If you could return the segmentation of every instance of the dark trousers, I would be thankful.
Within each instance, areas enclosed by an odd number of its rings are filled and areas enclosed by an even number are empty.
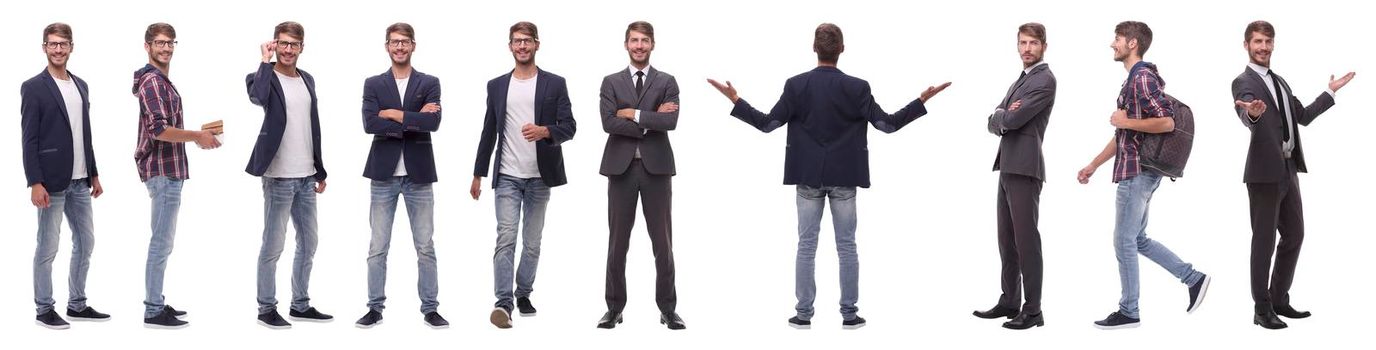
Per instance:
[[[1026,302],[1021,308],[1024,313],[1035,314],[1041,312],[1040,306],[1043,277],[1043,269],[1040,234],[1038,230],[1039,198],[1043,181],[1032,177],[1016,174],[1000,173],[997,203],[997,217],[998,243],[1001,261],[1001,282],[1002,294],[999,300],[999,306],[1018,308],[1021,299],[1025,294]]]
[[[1247,183],[1249,199],[1252,234],[1250,274],[1252,296],[1259,309],[1268,308],[1274,305],[1290,305],[1288,292],[1291,287],[1304,236],[1302,200],[1294,161],[1287,161],[1289,178],[1277,183]],[[1275,244],[1278,231],[1280,238],[1279,245]],[[1275,257],[1274,269],[1272,269],[1272,257],[1273,253]]]
[[[671,219],[672,175],[654,175],[647,172],[640,159],[632,161],[626,172],[620,175],[609,176],[608,197],[609,240],[607,262],[605,299],[609,310],[618,314],[624,309],[626,302],[626,258],[629,248],[631,232],[635,223],[638,197],[644,204],[643,213],[651,241],[656,267],[656,303],[662,313],[674,312],[676,307],[675,271],[672,247],[672,226]]]

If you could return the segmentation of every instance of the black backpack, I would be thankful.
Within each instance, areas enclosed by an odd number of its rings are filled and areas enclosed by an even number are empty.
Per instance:
[[[1139,151],[1142,168],[1153,170],[1172,179],[1183,177],[1183,172],[1191,152],[1195,129],[1194,119],[1190,107],[1168,94],[1164,95],[1174,112],[1172,117],[1174,124],[1174,131],[1156,134],[1145,133],[1141,143]]]

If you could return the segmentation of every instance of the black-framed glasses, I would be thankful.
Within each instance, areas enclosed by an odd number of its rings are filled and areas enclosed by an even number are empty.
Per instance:
[[[510,45],[515,46],[532,46],[539,43],[539,39],[535,38],[514,38],[510,40]]]
[[[72,42],[68,41],[44,41],[44,46],[48,49],[52,50],[65,49],[70,49],[72,46]]]
[[[294,50],[301,49],[303,45],[303,41],[276,40],[277,48],[282,49],[292,49]]]
[[[164,48],[173,48],[179,43],[174,40],[173,41],[163,40],[155,40],[147,42],[147,43],[155,47]]]
[[[406,47],[410,47],[415,45],[415,40],[407,39],[393,39],[387,41],[388,46],[395,48]]]

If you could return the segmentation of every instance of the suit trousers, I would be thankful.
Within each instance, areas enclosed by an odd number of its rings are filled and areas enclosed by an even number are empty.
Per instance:
[[[654,175],[646,171],[640,159],[634,159],[623,174],[608,176],[608,205],[609,235],[606,277],[605,298],[609,311],[620,313],[627,303],[626,280],[626,260],[632,230],[636,220],[636,209],[638,199],[644,203],[643,213],[650,238],[656,267],[656,303],[662,314],[674,312],[676,307],[675,270],[672,247],[672,232],[671,209],[672,187],[672,175]]]
[[[1001,283],[1002,293],[998,305],[1018,309],[1020,300],[1025,296],[1026,301],[1021,308],[1026,313],[1033,314],[1040,313],[1040,306],[1043,277],[1043,269],[1040,234],[1037,225],[1039,213],[1039,198],[1042,187],[1041,180],[1024,175],[1000,173],[997,203],[997,223],[998,241],[1001,263]]]
[[[1249,199],[1252,234],[1250,274],[1252,296],[1258,307],[1277,305],[1289,305],[1289,290],[1292,284],[1304,236],[1302,200],[1297,175],[1296,162],[1287,158],[1287,178],[1277,183],[1247,183]],[[1280,238],[1279,246],[1276,242],[1278,231]],[[1273,253],[1275,258],[1274,268],[1272,268]]]

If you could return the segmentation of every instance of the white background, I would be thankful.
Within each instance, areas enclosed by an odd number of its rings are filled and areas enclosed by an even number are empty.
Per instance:
[[[7,56],[0,80],[15,90],[0,95],[0,107],[9,110],[11,131],[0,134],[0,164],[12,169],[0,174],[0,208],[11,228],[0,242],[0,324],[11,347],[111,344],[162,347],[391,347],[437,345],[547,348],[577,344],[692,348],[727,345],[827,348],[856,345],[970,347],[1289,345],[1354,341],[1368,319],[1371,281],[1370,185],[1364,128],[1373,70],[1368,18],[1351,2],[1182,1],[1105,3],[917,2],[553,2],[238,2],[67,1],[11,3],[0,19],[0,42]],[[821,21],[837,23],[848,38],[840,69],[871,82],[878,101],[892,112],[932,83],[955,82],[929,104],[930,114],[893,135],[870,132],[873,189],[861,190],[858,241],[863,264],[860,312],[871,324],[858,331],[840,331],[833,234],[825,221],[818,258],[815,330],[795,331],[784,323],[793,314],[794,188],[781,185],[785,131],[763,134],[729,116],[730,104],[703,81],[706,77],[733,81],[743,96],[762,109],[773,105],[786,78],[814,67],[812,32]],[[552,191],[535,294],[538,318],[517,318],[514,330],[497,330],[488,323],[495,220],[488,181],[482,200],[472,201],[467,193],[484,108],[485,82],[513,67],[506,45],[507,27],[520,19],[535,22],[542,32],[538,66],[566,77],[580,131],[564,148],[570,184]],[[90,83],[93,135],[106,194],[94,202],[97,242],[87,287],[91,305],[114,315],[113,321],[54,332],[33,325],[30,281],[35,222],[21,168],[18,85],[44,68],[40,30],[55,20],[73,25],[76,46],[68,69]],[[690,329],[671,333],[659,326],[653,299],[653,263],[643,226],[635,230],[629,262],[629,301],[624,324],[610,331],[593,328],[602,311],[606,229],[605,179],[596,173],[604,142],[596,107],[599,79],[628,64],[622,44],[624,26],[642,18],[658,29],[652,65],[679,77],[684,108],[678,130],[671,133],[677,154],[675,247],[680,311]],[[271,331],[255,324],[255,266],[263,226],[260,181],[243,172],[262,113],[246,99],[243,76],[258,67],[259,46],[284,19],[304,23],[307,36],[300,66],[316,77],[329,186],[320,198],[320,239],[311,291],[313,305],[338,318],[331,324],[298,323],[291,331]],[[1111,241],[1114,188],[1107,163],[1088,186],[1075,183],[1072,176],[1101,149],[1113,132],[1107,121],[1125,71],[1110,52],[1114,24],[1129,19],[1145,21],[1156,33],[1146,60],[1157,63],[1171,93],[1193,107],[1199,135],[1186,177],[1157,190],[1149,233],[1216,280],[1201,311],[1186,316],[1186,287],[1146,259],[1141,259],[1143,327],[1106,333],[1090,325],[1116,309],[1120,286]],[[386,324],[367,331],[351,326],[365,311],[368,181],[360,176],[371,136],[362,132],[359,109],[362,81],[388,69],[383,28],[400,20],[417,28],[415,68],[443,79],[445,118],[435,137],[438,171],[435,242],[440,264],[441,310],[454,327],[432,332],[420,320],[408,226],[398,219],[390,262]],[[1337,95],[1337,105],[1303,132],[1310,174],[1303,177],[1308,235],[1292,293],[1295,306],[1316,313],[1280,332],[1253,327],[1248,277],[1250,234],[1242,169],[1249,135],[1233,112],[1228,85],[1247,63],[1241,37],[1247,22],[1268,19],[1278,28],[1273,64],[1306,103],[1323,91],[1329,74],[1363,73]],[[1048,173],[1041,205],[1047,327],[1017,333],[968,314],[993,305],[999,294],[994,205],[997,173],[989,171],[999,140],[985,132],[985,119],[1019,73],[1016,27],[1037,20],[1049,28],[1047,59],[1059,80],[1058,99],[1045,143]],[[129,94],[133,71],[147,62],[140,38],[148,24],[161,20],[177,26],[179,44],[169,73],[186,101],[187,126],[224,118],[227,145],[211,152],[189,147],[192,166],[166,280],[167,302],[192,313],[190,329],[168,332],[141,328],[144,264],[149,232],[149,199],[131,164],[138,104]],[[62,249],[54,265],[55,299],[64,306],[70,236],[64,227]],[[287,309],[292,243],[279,264],[278,298]]]

